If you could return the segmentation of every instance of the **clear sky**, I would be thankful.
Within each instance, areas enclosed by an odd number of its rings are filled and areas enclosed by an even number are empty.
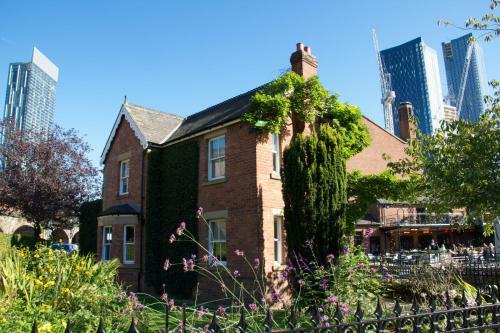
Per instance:
[[[430,46],[438,51],[443,89],[446,81],[440,43],[466,34],[456,28],[437,26],[437,20],[444,18],[461,25],[469,16],[480,16],[489,10],[489,0],[297,1],[272,0],[260,1],[166,1],[112,1],[92,0],[78,1],[26,0],[0,2],[0,100],[3,104],[9,62],[30,61],[32,47],[36,46],[60,68],[56,99],[55,122],[64,127],[77,129],[93,147],[91,158],[97,164],[125,94],[130,102],[186,116],[272,80],[289,67],[289,56],[295,49],[295,43],[300,41],[311,47],[319,62],[319,75],[325,87],[341,95],[341,99],[360,106],[364,114],[383,125],[383,115],[377,63],[371,33],[371,28],[376,28],[382,49],[394,46],[419,36]],[[483,45],[488,79],[500,79],[500,39]]]

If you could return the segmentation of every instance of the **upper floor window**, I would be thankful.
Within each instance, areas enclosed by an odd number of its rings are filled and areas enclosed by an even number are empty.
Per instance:
[[[279,134],[275,133],[272,133],[272,154],[273,172],[279,174],[280,170],[280,143]]]
[[[129,170],[129,160],[125,160],[120,162],[120,179],[119,190],[119,194],[122,195],[128,194],[128,190]]]
[[[135,226],[130,226],[126,225],[125,227],[124,225],[124,242],[123,246],[124,246],[123,260],[125,264],[134,264],[135,260]]]
[[[223,135],[209,140],[208,155],[208,180],[220,179],[225,177],[225,136]]]
[[[274,219],[274,262],[277,264],[281,264],[283,260],[282,251],[282,224],[283,218],[280,216],[275,216]]]
[[[223,218],[218,220],[210,220],[209,223],[208,237],[209,243],[209,252],[211,256],[210,261],[216,260],[219,264],[226,264],[227,260],[227,254],[226,231],[226,222]]]
[[[111,259],[111,253],[112,233],[112,227],[110,226],[106,226],[102,228],[103,232],[103,241],[102,254],[101,259],[105,261]]]

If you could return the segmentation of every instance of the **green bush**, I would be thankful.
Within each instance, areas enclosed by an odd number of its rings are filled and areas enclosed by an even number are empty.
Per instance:
[[[83,254],[95,254],[97,250],[97,218],[98,214],[102,212],[103,204],[102,198],[97,200],[90,201],[83,204],[81,208],[79,219],[79,242],[80,252]]]
[[[130,317],[123,317],[120,313],[132,313],[137,316],[142,306],[134,297],[127,297],[116,281],[116,270],[119,265],[117,261],[102,262],[95,264],[92,256],[69,255],[63,251],[54,251],[46,247],[39,246],[36,250],[23,249],[11,251],[0,260],[0,332],[29,332],[35,318],[39,326],[39,332],[63,332],[67,320],[71,321],[74,330],[78,332],[95,332],[100,316],[104,318],[107,332],[125,331]]]
[[[11,248],[11,242],[12,236],[13,235],[0,232],[0,256],[2,256],[2,254],[8,252]]]

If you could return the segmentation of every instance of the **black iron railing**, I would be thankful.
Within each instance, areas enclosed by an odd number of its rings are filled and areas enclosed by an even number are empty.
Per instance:
[[[443,306],[438,309],[435,298],[431,298],[427,308],[421,307],[415,297],[409,312],[405,312],[397,299],[391,313],[385,313],[379,298],[373,316],[365,315],[359,302],[355,313],[348,320],[344,316],[338,304],[334,316],[329,322],[325,322],[318,308],[311,308],[311,320],[307,323],[300,323],[294,311],[290,313],[287,319],[287,329],[274,329],[274,323],[271,309],[267,311],[266,317],[259,330],[250,329],[243,309],[241,312],[238,324],[235,328],[230,329],[222,327],[215,310],[210,324],[205,327],[195,327],[186,324],[186,307],[182,308],[180,323],[174,327],[170,327],[169,317],[170,319],[169,307],[165,306],[165,323],[164,332],[177,332],[184,333],[205,332],[209,333],[230,332],[298,333],[357,332],[361,333],[376,332],[411,332],[415,333],[432,332],[500,332],[500,304],[498,300],[498,286],[488,286],[482,294],[479,290],[474,301],[468,300],[464,291],[459,305],[454,304],[448,293]],[[135,320],[132,318],[128,333],[139,333]],[[106,332],[101,319],[96,332],[101,333]],[[64,333],[73,333],[70,322]],[[36,321],[32,329],[32,333],[38,333]]]

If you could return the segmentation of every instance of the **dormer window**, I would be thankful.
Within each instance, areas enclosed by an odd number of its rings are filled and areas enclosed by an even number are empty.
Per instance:
[[[129,190],[128,188],[129,172],[129,160],[125,160],[120,162],[120,174],[119,193],[120,195],[124,195],[128,194]]]

